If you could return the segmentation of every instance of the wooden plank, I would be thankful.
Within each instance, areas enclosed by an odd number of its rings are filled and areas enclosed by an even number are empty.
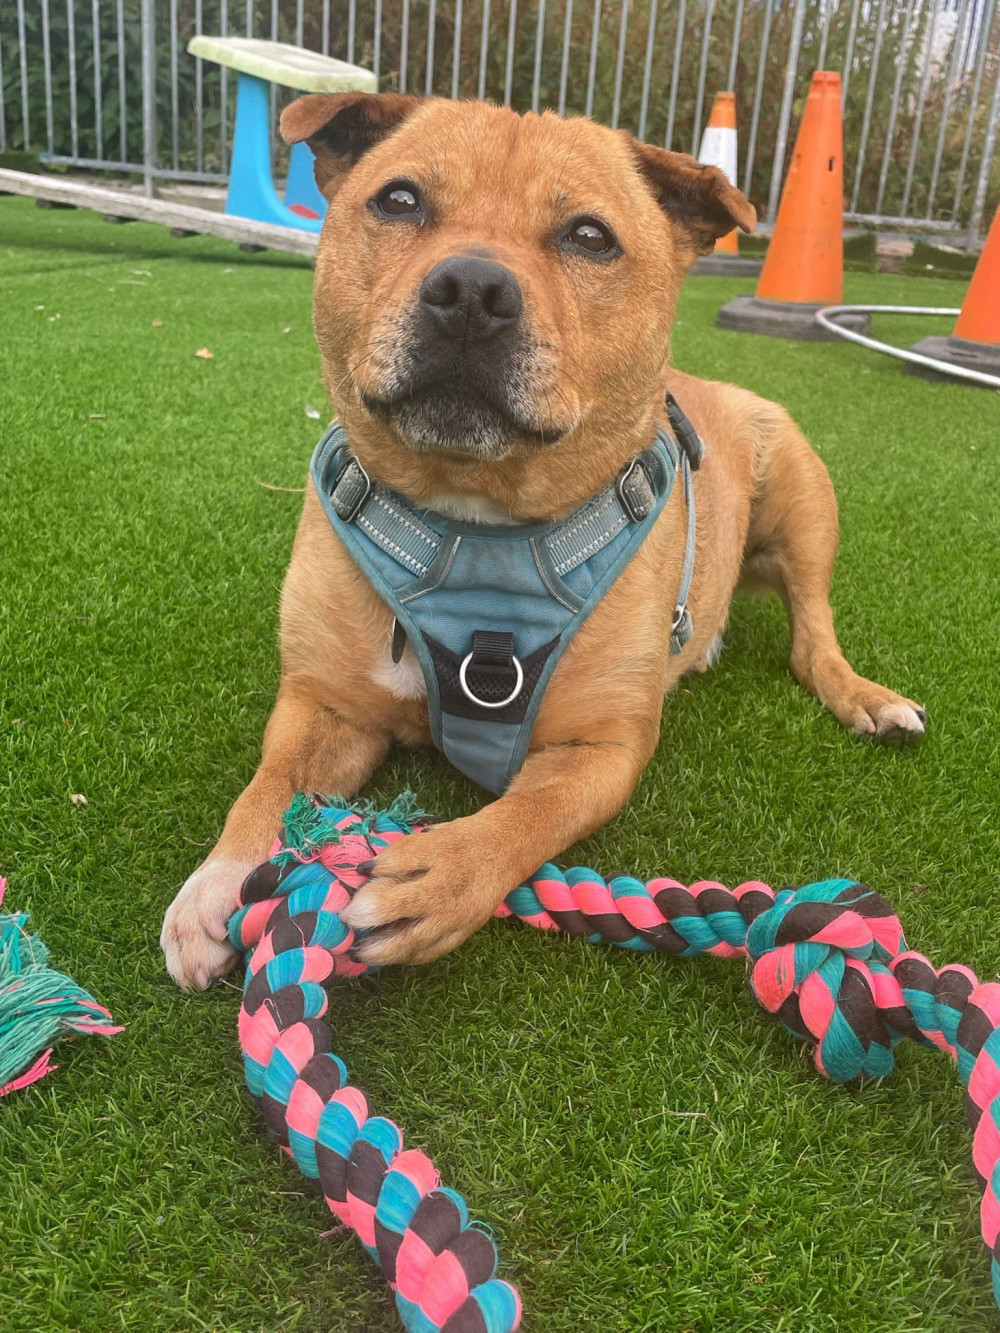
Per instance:
[[[319,238],[316,233],[240,218],[206,209],[112,190],[65,178],[0,169],[0,192],[29,196],[43,203],[89,209],[114,218],[153,222],[176,230],[216,236],[243,245],[250,245],[314,258]]]

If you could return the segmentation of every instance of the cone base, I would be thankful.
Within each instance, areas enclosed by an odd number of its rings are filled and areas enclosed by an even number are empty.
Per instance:
[[[975,342],[950,336],[927,336],[909,348],[914,352],[948,363],[1000,377],[1000,344],[992,344]],[[928,367],[912,363],[906,363],[906,371],[934,380],[946,380],[954,384],[957,379],[943,371],[939,373]],[[977,387],[990,387],[983,385]]]
[[[759,275],[763,266],[763,260],[722,253],[717,253],[699,258],[690,270],[690,274],[699,275],[754,277]]]
[[[814,314],[824,305],[793,302],[781,302],[745,295],[736,297],[721,308],[717,316],[716,325],[720,328],[789,339],[813,341],[837,341],[837,336],[827,331],[815,321]],[[835,321],[842,326],[863,333],[870,332],[870,317],[864,314],[839,315]]]

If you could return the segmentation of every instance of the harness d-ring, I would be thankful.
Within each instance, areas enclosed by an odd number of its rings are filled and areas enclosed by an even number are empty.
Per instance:
[[[518,696],[522,689],[524,681],[524,674],[522,666],[518,658],[513,655],[511,659],[516,675],[516,684],[509,696],[497,702],[485,701],[474,694],[467,682],[467,671],[474,654],[470,651],[463,660],[459,669],[459,684],[464,694],[470,701],[483,708],[492,709],[502,708],[512,703]]]

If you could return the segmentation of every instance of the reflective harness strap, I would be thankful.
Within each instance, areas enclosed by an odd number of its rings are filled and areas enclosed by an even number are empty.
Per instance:
[[[389,489],[371,480],[361,463],[351,455],[328,495],[335,512],[346,522],[356,524],[373,543],[417,576],[426,576],[444,539],[423,521],[411,505]],[[641,522],[653,508],[656,498],[642,454],[631,461],[622,472],[543,539],[555,569],[561,577],[575,569],[615,539],[630,523]],[[676,463],[676,448],[670,448],[672,442],[662,437]],[[687,481],[685,495],[690,500]]]
[[[443,541],[440,534],[423,522],[417,513],[395,493],[378,483],[373,483],[362,464],[352,454],[329,492],[330,502],[338,516],[347,523],[355,523],[375,545],[418,577],[426,576]]]

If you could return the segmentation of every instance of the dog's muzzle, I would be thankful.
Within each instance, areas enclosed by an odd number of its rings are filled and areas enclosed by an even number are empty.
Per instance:
[[[538,414],[533,345],[527,324],[521,287],[513,271],[493,260],[464,254],[447,257],[432,268],[421,283],[408,325],[393,361],[388,383],[364,399],[369,408],[391,417],[402,440],[416,451],[443,451],[494,461],[507,455],[519,434],[529,434],[549,443],[562,432],[545,428]]]

